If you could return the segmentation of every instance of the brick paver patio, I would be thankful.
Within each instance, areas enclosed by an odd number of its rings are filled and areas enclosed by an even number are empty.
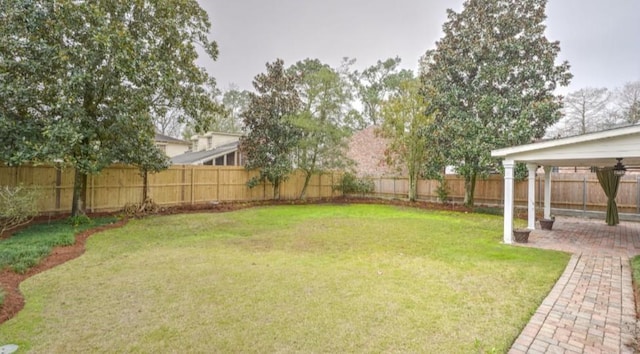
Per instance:
[[[637,325],[629,259],[640,253],[640,223],[621,222],[619,226],[609,227],[601,220],[590,220],[574,218],[557,218],[552,231],[536,229],[530,234],[529,243],[522,246],[559,250],[573,253],[573,255],[565,271],[514,343],[509,353],[631,353],[638,352],[636,343]]]

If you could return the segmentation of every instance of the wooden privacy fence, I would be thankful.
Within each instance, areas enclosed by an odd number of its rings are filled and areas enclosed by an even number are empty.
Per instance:
[[[252,201],[273,199],[273,187],[265,183],[250,190],[245,183],[257,173],[237,166],[207,166],[177,165],[159,173],[150,174],[148,179],[149,195],[157,204],[164,206],[185,206],[230,201]],[[60,170],[50,166],[30,166],[12,167],[0,166],[0,186],[26,185],[39,189],[41,194],[39,208],[43,214],[66,213],[71,211],[74,171],[70,169]],[[143,193],[143,181],[136,167],[115,165],[105,169],[99,174],[88,176],[85,208],[91,212],[107,212],[121,210],[126,203],[140,203]],[[588,211],[603,211],[606,207],[606,197],[594,174],[552,173],[552,207]],[[640,213],[640,175],[629,174],[622,178],[617,200],[620,212]],[[485,180],[477,180],[475,199],[477,205],[503,205],[504,182],[501,176],[492,176]],[[341,195],[332,188],[338,183],[341,174],[336,172],[313,176],[307,190],[307,198],[325,198]],[[407,178],[374,178],[374,196],[393,198],[407,198],[409,182]],[[298,199],[304,182],[304,174],[296,171],[280,188],[280,199]],[[464,196],[464,178],[449,174],[446,178],[450,200],[461,203]],[[421,179],[418,183],[418,199],[428,201],[437,201],[437,181]],[[527,180],[515,184],[515,201],[517,206],[527,206]],[[536,178],[536,203],[542,207],[544,192],[544,176],[539,174]]]
[[[268,200],[273,198],[273,187],[266,183],[250,189],[246,186],[247,181],[258,173],[235,166],[209,166],[175,165],[164,171],[148,175],[148,195],[160,206],[176,206],[193,205],[229,201],[249,201]],[[0,186],[13,186],[20,185],[31,186],[40,190],[39,210],[44,214],[66,213],[71,211],[74,177],[74,169],[61,170],[50,166],[30,166],[12,167],[0,166]],[[137,168],[129,166],[115,165],[105,169],[99,174],[88,176],[85,204],[86,210],[90,212],[108,212],[121,210],[126,203],[141,203],[143,192],[143,180]],[[340,194],[332,189],[337,181],[339,174],[330,174],[315,175],[311,178],[306,194],[308,198],[332,197]],[[301,172],[297,172],[280,186],[280,199],[298,199],[305,178]]]
[[[552,207],[556,208],[589,211],[605,211],[607,199],[594,173],[552,173],[551,180],[551,197]],[[640,214],[640,175],[629,174],[622,177],[616,201],[620,212]],[[501,175],[493,175],[485,180],[478,179],[475,191],[475,205],[497,205],[503,206],[504,202],[504,181]],[[407,197],[409,184],[408,178],[393,178],[384,177],[373,179],[376,195],[386,197]],[[454,202],[462,202],[464,198],[464,179],[456,175],[447,175],[446,180],[450,199]],[[438,200],[436,190],[439,183],[433,180],[420,180],[417,187],[418,199],[432,201]],[[516,206],[526,207],[527,202],[528,180],[515,182],[514,197]],[[544,200],[544,175],[539,173],[536,177],[536,205],[542,207]]]

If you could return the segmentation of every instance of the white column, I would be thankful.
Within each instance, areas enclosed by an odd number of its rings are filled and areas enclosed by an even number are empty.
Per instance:
[[[512,244],[513,220],[513,213],[514,191],[514,170],[515,162],[512,160],[506,160],[502,162],[505,170],[504,185],[504,230],[503,239],[505,244]]]
[[[533,230],[535,229],[535,181],[536,177],[537,165],[535,164],[527,164],[528,174],[528,202],[527,207],[528,205],[528,229]]]
[[[544,219],[551,219],[551,178],[552,166],[544,166],[545,175],[544,188]]]

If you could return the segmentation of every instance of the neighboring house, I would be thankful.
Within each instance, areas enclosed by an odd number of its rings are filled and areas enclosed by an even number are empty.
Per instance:
[[[402,176],[402,174],[394,168],[386,164],[384,151],[387,149],[388,141],[387,139],[376,136],[375,131],[379,127],[375,126],[371,126],[363,130],[354,133],[350,139],[347,156],[356,163],[355,171],[358,176],[365,177]]]
[[[155,133],[155,145],[163,152],[169,157],[171,157],[183,154],[188,151],[191,147],[191,142],[186,141],[161,134]]]
[[[239,139],[242,135],[241,134],[214,132],[209,132],[202,135],[196,135],[192,137],[191,150],[183,154],[175,156],[171,159],[173,164],[205,165],[226,166],[240,166],[245,164],[239,151]]]

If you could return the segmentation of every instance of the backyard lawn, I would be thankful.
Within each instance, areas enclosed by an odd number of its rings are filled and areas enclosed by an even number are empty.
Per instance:
[[[436,352],[458,353],[506,351],[563,271],[570,257],[565,253],[502,245],[502,216],[440,212],[379,205],[308,205],[257,208],[218,214],[188,214],[133,220],[123,228],[106,231],[90,237],[85,255],[26,280],[21,286],[27,305],[16,317],[0,326],[0,345],[11,343],[36,352]]]

